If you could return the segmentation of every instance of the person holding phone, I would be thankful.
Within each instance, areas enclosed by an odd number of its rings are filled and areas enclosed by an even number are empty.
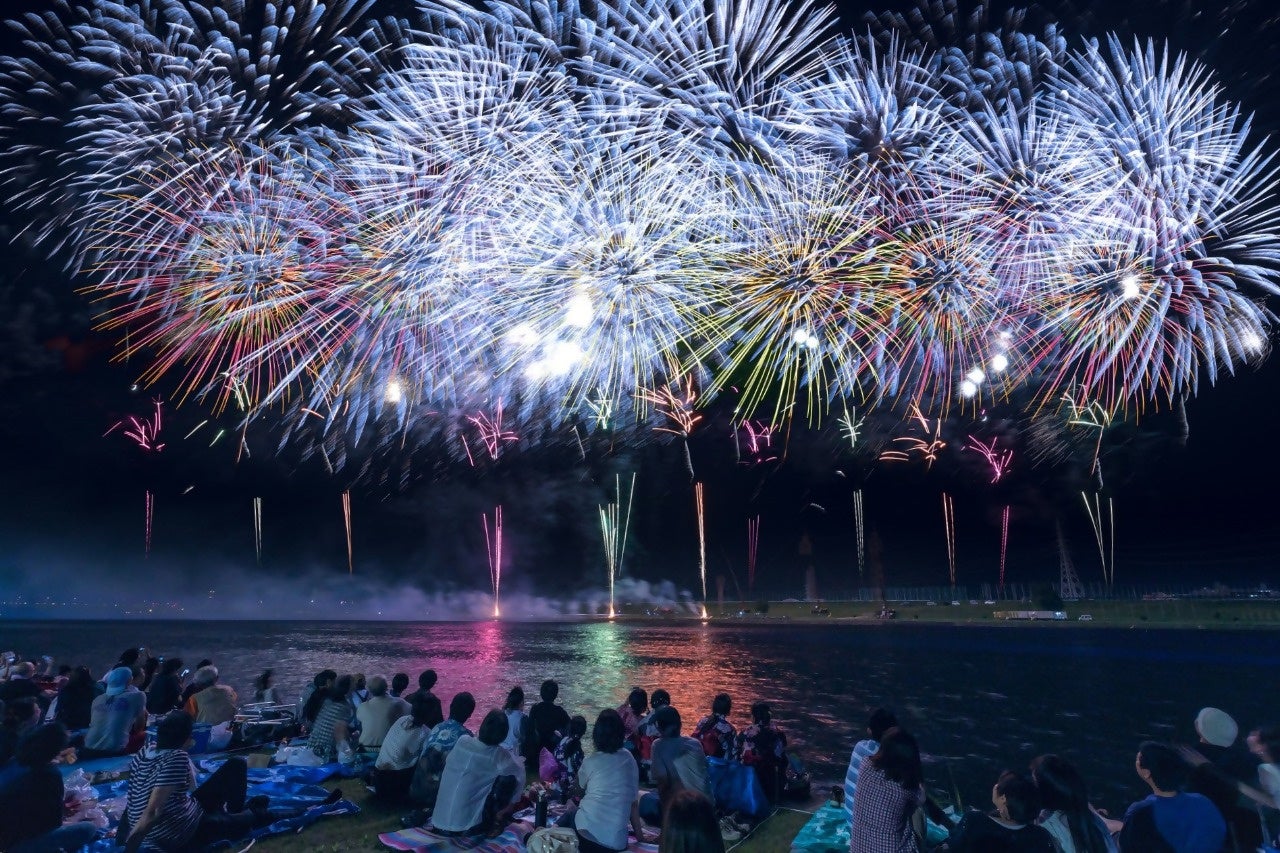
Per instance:
[[[183,688],[183,678],[188,671],[184,669],[183,659],[174,657],[163,662],[147,693],[146,709],[150,714],[163,715],[179,707]]]

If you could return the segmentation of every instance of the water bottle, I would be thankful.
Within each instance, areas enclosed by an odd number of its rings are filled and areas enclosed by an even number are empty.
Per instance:
[[[535,828],[542,828],[547,825],[548,811],[548,797],[547,793],[544,789],[539,791],[536,802],[535,811]]]

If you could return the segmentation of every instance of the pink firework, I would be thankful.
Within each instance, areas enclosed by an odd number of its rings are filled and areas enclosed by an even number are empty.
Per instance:
[[[988,443],[984,443],[973,436],[969,436],[965,450],[976,452],[982,455],[988,463],[992,477],[991,481],[993,485],[999,482],[1009,469],[1013,458],[1012,450],[998,448],[998,438],[994,438]]]
[[[518,434],[504,427],[504,417],[503,402],[498,401],[493,418],[483,411],[466,418],[475,428],[478,438],[491,460],[497,460],[505,444],[519,442]],[[463,441],[469,460],[474,464],[469,445],[463,436]]]
[[[158,398],[152,401],[154,408],[150,417],[145,419],[134,416],[129,417],[115,423],[104,433],[104,437],[119,429],[124,436],[132,441],[144,452],[157,453],[163,450],[165,444],[159,440],[159,435],[162,428],[162,401]]]
[[[739,458],[743,465],[757,465],[778,460],[778,456],[772,452],[771,446],[774,435],[774,428],[758,421],[754,422],[749,420],[743,423],[739,431],[743,435],[744,439],[739,446],[747,451],[745,455]]]

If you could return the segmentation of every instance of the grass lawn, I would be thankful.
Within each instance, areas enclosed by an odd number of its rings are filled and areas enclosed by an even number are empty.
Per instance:
[[[345,798],[359,806],[362,810],[360,815],[326,818],[298,834],[277,836],[261,840],[254,845],[254,851],[261,849],[279,853],[336,853],[342,851],[367,851],[388,850],[378,840],[378,834],[401,829],[400,817],[408,811],[408,807],[390,806],[374,800],[360,779],[336,779],[323,784],[329,789],[340,787]]]

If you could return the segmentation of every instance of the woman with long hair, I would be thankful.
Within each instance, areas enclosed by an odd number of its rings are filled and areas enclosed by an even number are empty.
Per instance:
[[[268,703],[278,704],[279,700],[274,683],[274,670],[268,667],[254,680],[254,703]]]
[[[329,691],[317,691],[308,702],[308,708],[316,697],[320,696],[319,707],[315,712],[308,741],[312,752],[325,763],[332,762],[338,759],[348,741],[353,713],[350,697],[353,686],[353,678],[349,675],[342,675]]]
[[[527,748],[531,739],[530,734],[531,730],[527,715],[524,711],[525,695],[522,686],[515,686],[509,692],[502,710],[508,720],[508,732],[502,744],[514,757],[523,762],[527,759]]]
[[[164,660],[157,675],[152,681],[147,691],[147,709],[149,713],[162,716],[179,707],[183,691],[182,672],[184,668],[184,660],[178,656]]]
[[[55,718],[69,730],[75,731],[89,728],[91,717],[91,707],[98,694],[97,685],[88,667],[82,665],[74,669],[65,685],[58,694]]]
[[[1116,845],[1101,819],[1090,807],[1085,779],[1072,764],[1059,756],[1048,754],[1037,757],[1031,764],[1032,779],[1040,794],[1043,811],[1037,823],[1049,832],[1059,853],[1116,853]]]
[[[883,734],[878,751],[863,762],[855,794],[850,853],[918,853],[919,846],[911,825],[911,817],[924,800],[923,775],[918,743],[911,734],[896,726]]]

